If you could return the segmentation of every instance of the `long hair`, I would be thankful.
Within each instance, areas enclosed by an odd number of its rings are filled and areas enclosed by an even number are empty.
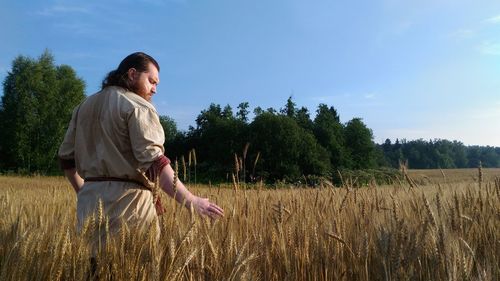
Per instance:
[[[159,73],[160,69],[159,65],[155,59],[145,53],[141,52],[136,52],[129,55],[122,60],[117,69],[112,71],[108,73],[102,82],[101,89],[103,89],[108,86],[119,86],[124,88],[132,92],[132,86],[127,76],[128,70],[131,68],[135,68],[139,72],[143,72],[147,71],[149,63],[152,63],[157,69]]]

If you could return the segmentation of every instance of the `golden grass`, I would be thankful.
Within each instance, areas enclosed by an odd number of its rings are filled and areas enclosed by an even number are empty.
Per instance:
[[[172,200],[165,199],[168,211],[161,218],[161,239],[159,244],[153,243],[154,229],[142,237],[125,228],[115,237],[110,237],[98,257],[97,272],[102,280],[159,280],[499,280],[500,276],[500,181],[495,182],[488,169],[483,169],[484,176],[481,190],[473,180],[457,182],[452,172],[444,170],[447,180],[413,188],[404,185],[355,189],[341,188],[302,188],[271,190],[233,190],[231,185],[221,188],[204,186],[192,189],[195,193],[210,197],[225,209],[225,217],[214,223],[191,215]],[[48,177],[2,177],[0,183],[0,280],[85,280],[90,272],[89,252],[85,235],[75,235],[75,216],[76,196],[64,178]],[[86,225],[86,233],[96,230],[102,225],[94,221]],[[417,171],[410,171],[412,177]]]
[[[478,168],[470,168],[466,169],[412,169],[408,170],[408,174],[416,181],[419,183],[427,184],[434,183],[434,184],[441,183],[470,183],[474,182],[477,183],[479,179],[479,172]],[[483,181],[493,181],[495,177],[500,177],[500,168],[482,168]]]

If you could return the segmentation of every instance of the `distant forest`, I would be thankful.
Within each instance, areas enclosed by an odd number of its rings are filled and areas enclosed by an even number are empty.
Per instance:
[[[361,118],[354,118],[343,124],[334,106],[318,104],[313,119],[308,108],[298,107],[290,96],[281,109],[254,107],[251,121],[249,102],[242,102],[234,109],[228,105],[211,104],[197,115],[195,127],[191,127],[186,131],[179,131],[173,119],[167,116],[159,116],[164,129],[166,154],[179,171],[179,177],[207,182],[233,181],[263,181],[272,182],[284,180],[293,181],[314,177],[334,178],[338,172],[380,170],[398,168],[400,161],[406,161],[410,169],[457,168],[478,167],[479,163],[484,167],[500,167],[500,147],[466,146],[457,141],[439,140],[387,140],[382,144],[374,143],[372,130],[365,125]],[[73,110],[84,98],[85,82],[79,78],[71,67],[66,65],[56,66],[52,55],[47,51],[37,59],[20,56],[13,61],[12,68],[3,82],[3,93],[0,103],[0,169],[1,173],[40,174],[61,174],[56,160],[57,150],[63,138]]]
[[[181,167],[190,155],[189,150],[195,149],[199,159],[199,174],[202,179],[223,180],[230,180],[231,174],[237,174],[235,168],[244,169],[247,181],[259,176],[272,181],[284,179],[296,180],[308,175],[335,177],[338,171],[368,170],[394,168],[398,170],[400,162],[406,162],[409,169],[464,168],[478,167],[481,163],[482,167],[500,167],[500,147],[482,146],[466,146],[461,142],[438,139],[432,140],[387,140],[382,144],[374,144],[372,131],[358,117],[342,124],[334,107],[323,104],[318,105],[315,118],[311,120],[309,110],[304,107],[298,108],[290,96],[283,108],[277,110],[273,108],[263,110],[259,107],[255,108],[253,122],[248,120],[248,103],[240,103],[235,114],[229,105],[222,107],[217,104],[212,104],[198,115],[195,127],[190,127],[188,131],[182,132],[177,131],[173,120],[163,115],[161,119],[166,135],[166,154]]]
[[[440,168],[444,169],[451,168],[473,168],[478,167],[481,161],[481,166],[491,168],[496,167],[500,167],[500,147],[486,146],[466,146],[462,143],[458,141],[443,140],[439,139],[426,141],[422,139],[409,141],[404,140],[400,141],[397,139],[393,144],[388,138],[384,143],[376,146],[383,154],[384,158],[380,165],[397,168],[400,160],[407,160],[409,168],[416,169],[433,169]]]

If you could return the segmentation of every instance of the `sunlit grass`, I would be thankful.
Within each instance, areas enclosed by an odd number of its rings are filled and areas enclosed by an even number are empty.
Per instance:
[[[161,241],[154,244],[153,231],[143,236],[124,230],[119,236],[109,238],[109,242],[99,255],[97,273],[104,280],[151,280],[155,278],[162,280],[497,280],[500,276],[499,242],[500,184],[493,181],[496,171],[487,171],[481,190],[473,180],[454,181],[455,174],[444,171],[447,181],[432,181],[417,188],[409,188],[404,182],[394,186],[359,188],[286,188],[275,190],[257,189],[245,190],[241,184],[236,191],[230,184],[222,187],[201,185],[189,188],[195,193],[209,197],[225,209],[225,217],[213,222],[194,216],[171,200],[165,199],[168,211],[161,218]],[[90,253],[85,235],[75,235],[75,216],[76,196],[66,181],[59,177],[11,177],[1,176],[0,184],[0,280],[85,280],[90,272]],[[97,228],[95,222],[87,231]]]

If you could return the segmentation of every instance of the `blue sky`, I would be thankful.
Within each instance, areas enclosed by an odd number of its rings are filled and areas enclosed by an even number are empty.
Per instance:
[[[37,57],[47,48],[54,54],[57,64],[69,64],[86,83],[86,95],[97,91],[105,74],[116,67],[125,56],[136,51],[145,51],[157,59],[161,66],[159,93],[152,99],[160,114],[171,116],[182,130],[193,124],[196,116],[211,103],[228,104],[235,108],[241,102],[248,101],[252,110],[255,106],[281,108],[291,94],[298,106],[306,106],[314,116],[318,104],[324,103],[337,109],[343,123],[359,116],[372,131],[378,144],[388,138],[459,140],[468,145],[500,145],[500,1],[430,0],[411,1],[395,0],[336,1],[260,0],[247,1],[231,0],[196,0],[20,1],[0,0],[0,54],[0,78],[3,82],[16,55]]]

